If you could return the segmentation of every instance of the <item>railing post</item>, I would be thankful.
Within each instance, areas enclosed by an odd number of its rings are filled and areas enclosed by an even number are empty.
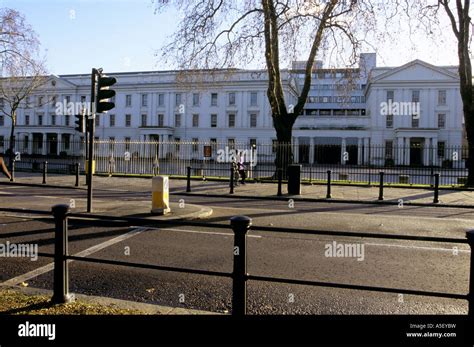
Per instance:
[[[440,175],[441,174],[438,173],[434,174],[435,179],[434,196],[433,203],[435,204],[439,203],[439,183]]]
[[[70,302],[74,300],[73,295],[69,294],[69,285],[68,266],[66,257],[68,254],[68,220],[69,206],[64,204],[53,206],[52,211],[55,222],[55,245],[54,268],[54,290],[52,300],[53,303],[57,304]]]
[[[47,167],[48,163],[46,160],[44,163],[43,161],[43,180],[42,184],[46,184],[47,171]]]
[[[11,169],[12,169],[11,171],[11,175],[10,182],[14,182],[15,180],[15,167],[16,161],[17,160],[13,159]]]
[[[246,315],[247,311],[246,305],[247,295],[246,287],[247,275],[246,240],[246,235],[252,224],[252,219],[245,216],[233,216],[230,220],[234,234],[233,265],[233,283],[232,306],[232,314],[238,316]]]
[[[470,265],[470,269],[469,271],[470,275],[469,282],[468,305],[468,315],[472,320],[474,317],[474,230],[471,230],[466,233],[467,240],[471,250]]]
[[[332,198],[331,189],[331,176],[332,172],[333,171],[329,170],[327,172],[327,193],[326,198],[328,199]]]
[[[228,194],[234,194],[234,167],[231,163],[230,172],[230,193]]]
[[[383,201],[384,199],[384,172],[380,172],[379,192],[379,194],[378,200],[380,201]]]
[[[191,167],[188,166],[187,169],[187,187],[186,192],[191,192]]]
[[[75,173],[76,179],[75,186],[78,187],[79,185],[79,177],[80,169],[80,165],[81,164],[77,163],[75,165]]]
[[[282,196],[282,181],[283,171],[280,167],[277,171],[278,185],[277,197],[278,196]]]

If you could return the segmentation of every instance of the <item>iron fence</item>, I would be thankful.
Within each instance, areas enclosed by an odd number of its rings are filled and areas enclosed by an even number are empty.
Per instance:
[[[52,208],[55,225],[55,254],[41,253],[37,256],[54,258],[54,291],[52,299],[53,303],[65,303],[73,299],[69,292],[69,281],[68,260],[83,262],[164,271],[169,272],[205,275],[232,279],[232,314],[242,316],[247,314],[247,284],[248,280],[275,283],[280,283],[318,287],[335,288],[407,295],[414,295],[463,300],[468,300],[468,316],[472,318],[474,311],[474,257],[472,253],[474,249],[474,231],[468,231],[465,238],[455,238],[409,235],[386,234],[363,232],[316,230],[274,227],[252,226],[252,219],[245,216],[235,216],[230,219],[230,226],[234,232],[233,263],[233,269],[232,273],[137,263],[70,255],[68,249],[68,219],[73,218],[87,219],[88,224],[100,223],[105,221],[110,225],[123,223],[138,226],[151,224],[149,219],[133,217],[121,217],[74,213],[69,213],[69,205],[57,205]],[[251,229],[264,232],[314,235],[338,237],[398,240],[406,240],[414,242],[429,242],[455,244],[469,244],[471,251],[469,274],[469,292],[465,294],[407,289],[403,288],[380,287],[368,285],[337,283],[276,277],[265,275],[255,275],[249,274],[247,266],[248,255],[247,250],[247,234]],[[229,225],[205,222],[181,221],[154,221],[154,226],[157,222],[160,226],[179,225],[194,226],[212,228],[229,228]],[[7,208],[0,208],[0,211],[14,213],[28,213],[41,215],[50,214],[45,211],[41,211]]]
[[[333,180],[348,183],[371,184],[378,181],[380,171],[385,172],[385,184],[433,185],[434,173],[440,173],[440,186],[455,186],[465,184],[467,179],[466,162],[469,150],[465,147],[429,146],[382,146],[333,145],[317,144],[311,145],[302,143],[289,146],[276,143],[240,143],[231,141],[223,142],[154,142],[132,141],[104,141],[100,140],[95,142],[94,157],[96,174],[118,174],[187,176],[187,167],[192,167],[192,176],[228,178],[229,163],[234,160],[239,161],[242,155],[249,179],[276,179],[276,154],[282,151],[291,151],[288,155],[294,163],[302,165],[301,176],[302,180],[311,182],[326,181],[326,172],[332,170]],[[74,173],[76,163],[80,163],[82,169],[86,165],[85,142],[59,141],[28,142],[17,140],[14,147],[17,171],[40,171],[43,162],[47,160],[50,173]],[[8,141],[4,141],[3,148],[8,148]]]

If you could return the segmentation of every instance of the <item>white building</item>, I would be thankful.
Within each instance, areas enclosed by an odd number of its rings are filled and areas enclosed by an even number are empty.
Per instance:
[[[377,67],[375,54],[363,54],[358,68],[324,69],[320,61],[315,64],[311,90],[304,112],[295,123],[293,134],[295,144],[300,145],[295,158],[302,163],[384,164],[388,160],[401,165],[440,165],[442,161],[450,158],[449,148],[462,145],[462,108],[457,67],[440,67],[416,60],[400,67]],[[112,111],[97,118],[95,135],[98,139],[121,141],[177,141],[243,143],[270,143],[276,139],[267,96],[267,73],[260,70],[222,70],[211,74],[200,72],[199,82],[191,84],[180,82],[181,73],[174,71],[115,73],[108,74],[117,78],[115,102],[116,106]],[[74,115],[56,115],[56,102],[84,102],[89,100],[90,88],[90,75],[51,76],[47,86],[19,110],[16,134],[20,152],[44,154],[56,154],[73,151],[69,143],[81,140],[82,135],[75,132]],[[292,71],[284,70],[282,75],[287,105],[295,104],[298,91],[302,84],[302,63],[294,62]],[[419,103],[420,114],[391,114],[382,108],[385,103],[413,103]],[[0,115],[0,151],[9,137],[10,125],[9,118]],[[0,100],[0,107],[6,107]]]

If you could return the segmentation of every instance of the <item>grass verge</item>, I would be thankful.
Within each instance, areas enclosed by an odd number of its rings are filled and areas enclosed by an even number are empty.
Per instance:
[[[9,289],[0,289],[0,314],[33,315],[138,315],[144,313],[137,310],[121,309],[112,304],[107,306],[103,305],[87,303],[79,300],[68,304],[59,304],[55,305],[50,302],[50,297],[42,295],[27,295],[18,291]]]

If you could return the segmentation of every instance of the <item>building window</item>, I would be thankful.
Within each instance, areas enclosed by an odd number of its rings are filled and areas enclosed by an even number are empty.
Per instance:
[[[37,116],[38,118],[38,125],[41,126],[43,125],[43,115],[39,115]]]
[[[25,115],[25,125],[30,125],[30,116],[29,115]]]
[[[439,90],[438,93],[438,105],[446,105],[447,98],[447,94],[446,90]]]
[[[62,136],[63,146],[64,150],[69,150],[70,148],[70,134],[62,134]]]
[[[228,127],[231,128],[235,127],[235,114],[229,114],[228,117]]]
[[[84,96],[81,96],[81,102],[82,104],[86,103],[86,96],[82,95]]]
[[[391,114],[386,116],[386,128],[393,128],[393,114],[392,116]]]
[[[38,103],[37,106],[39,107],[43,106],[43,100],[44,100],[42,96],[39,96],[37,99]]]
[[[131,127],[131,116],[130,114],[126,114],[125,117],[125,127]]]
[[[159,127],[163,127],[164,125],[164,115],[162,114],[158,114],[158,125]]]
[[[193,93],[193,106],[199,106],[200,100],[200,94],[198,93]]]
[[[253,114],[255,113],[251,114],[250,115],[250,127],[252,128],[256,128],[257,126],[257,114]]]
[[[125,137],[124,141],[125,143],[125,151],[129,151],[130,150],[130,146],[131,138],[129,137]]]
[[[175,126],[176,128],[181,127],[181,115],[179,114],[175,114]]]
[[[250,105],[253,106],[258,106],[258,93],[256,92],[251,92],[250,95]]]
[[[415,103],[419,103],[420,101],[420,91],[418,90],[413,90],[412,93],[412,102]]]
[[[212,93],[211,96],[211,106],[218,106],[218,94],[216,93]]]
[[[197,138],[193,138],[192,141],[192,150],[194,153],[198,152],[199,148],[199,139]]]
[[[199,127],[199,114],[193,114],[192,117],[192,127]]]
[[[437,151],[438,157],[444,158],[445,156],[445,142],[438,142],[438,147]]]
[[[179,151],[180,149],[180,138],[176,137],[175,139],[176,147],[176,151]]]
[[[394,99],[394,92],[393,90],[389,90],[389,92],[388,90],[386,94],[387,100],[387,102],[392,101],[393,103]]]
[[[66,95],[65,98],[67,104],[71,102],[71,96],[70,95]]]
[[[0,126],[5,126],[4,116],[2,115],[0,115]]]
[[[249,142],[250,148],[256,148],[257,142],[257,140],[255,139],[250,139]]]
[[[142,114],[141,117],[141,125],[142,127],[146,127],[147,125],[147,116],[146,114]]]
[[[438,114],[438,128],[444,129],[446,125],[446,114]]]
[[[56,115],[51,115],[51,125],[54,126],[56,125]]]
[[[126,105],[124,106],[128,107],[131,107],[132,105],[132,95],[126,95]]]
[[[158,94],[158,106],[162,107],[163,105],[164,107],[164,94]]]
[[[393,157],[393,142],[392,140],[389,140],[385,141],[385,158],[388,159],[392,159]]]
[[[216,128],[217,126],[217,114],[211,114],[211,126],[212,128]]]
[[[23,141],[23,147],[25,151],[28,151],[29,143],[29,136],[27,135],[25,135]],[[2,144],[3,143],[0,143],[0,147]]]
[[[175,96],[175,106],[180,106],[182,103],[182,94],[180,93],[176,93]]]
[[[141,106],[143,107],[147,107],[148,103],[148,95],[146,94],[142,94],[141,97]]]
[[[418,128],[419,126],[419,115],[412,115],[412,128]]]
[[[234,149],[235,147],[235,139],[233,138],[229,138],[228,141],[228,148],[230,149]]]
[[[109,119],[109,123],[110,127],[115,127],[115,115],[111,114]]]
[[[236,96],[235,92],[231,92],[230,94],[229,92],[229,105],[232,106],[236,104]]]
[[[65,115],[65,126],[69,126],[70,124],[70,115]],[[99,126],[100,126],[99,124],[99,120],[100,118],[98,114],[96,117],[96,125]]]
[[[25,100],[25,108],[30,108],[31,104],[30,106],[30,96],[27,96]],[[0,108],[2,107],[0,104]]]

